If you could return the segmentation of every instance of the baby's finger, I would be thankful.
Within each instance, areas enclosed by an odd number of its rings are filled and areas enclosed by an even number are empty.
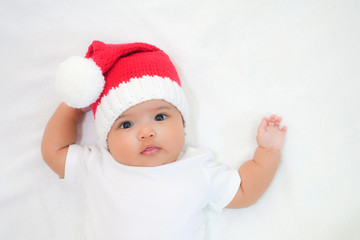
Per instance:
[[[275,125],[276,115],[274,114],[272,115],[271,116],[267,123],[268,126],[273,127]]]
[[[281,117],[278,117],[275,121],[274,123],[276,127],[279,127],[280,124],[282,119]]]
[[[285,126],[283,126],[280,131],[281,131],[281,133],[285,134],[287,130],[287,127]]]
[[[269,120],[271,121],[275,121],[275,120],[277,116],[276,114],[273,114],[271,115]]]
[[[267,125],[268,119],[267,118],[263,118],[259,126],[258,130],[265,130],[265,129]]]
[[[90,106],[88,107],[81,108],[81,110],[85,113],[91,110],[91,107]]]

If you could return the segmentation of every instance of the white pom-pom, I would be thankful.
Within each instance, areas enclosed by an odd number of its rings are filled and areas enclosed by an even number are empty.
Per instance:
[[[68,105],[75,108],[82,108],[87,107],[96,101],[99,97],[103,90],[105,82],[104,77],[100,68],[92,59],[88,59],[81,57],[77,56],[73,56],[61,63],[57,72],[56,77],[56,87],[61,96],[62,100]]]

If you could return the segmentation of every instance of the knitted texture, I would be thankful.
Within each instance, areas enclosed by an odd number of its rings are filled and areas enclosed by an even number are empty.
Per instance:
[[[172,104],[179,110],[183,117],[186,123],[188,119],[188,108],[186,98],[183,92],[180,79],[174,66],[166,53],[152,45],[144,43],[116,44],[108,44],[98,41],[94,41],[89,47],[88,51],[85,58],[90,59],[99,67],[99,71],[105,82],[103,88],[88,95],[98,94],[96,101],[88,102],[87,106],[91,105],[94,115],[96,128],[101,145],[107,146],[107,136],[114,122],[125,110],[142,102],[154,99],[162,99]],[[71,65],[71,71],[75,68],[73,63]],[[94,99],[94,96],[85,98],[86,99]],[[70,76],[77,76],[80,74],[73,74]],[[72,80],[77,82],[77,79]],[[58,74],[62,76],[65,74]]]
[[[181,88],[181,84],[176,70],[169,58],[164,52],[154,46],[143,43],[119,44],[109,44],[107,45],[99,41],[94,41],[92,45],[90,45],[86,58],[92,58],[96,64],[100,67],[105,78],[106,82],[103,92],[98,99],[92,106],[93,111],[95,116],[97,107],[100,103],[103,96],[107,95],[110,90],[119,86],[119,84],[123,84],[128,82],[134,78],[140,78],[143,76],[151,76],[168,77],[170,81],[175,81]]]

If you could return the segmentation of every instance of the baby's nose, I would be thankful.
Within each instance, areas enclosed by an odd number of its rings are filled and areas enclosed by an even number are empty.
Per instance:
[[[154,129],[150,126],[146,126],[142,127],[139,131],[138,135],[138,139],[141,140],[152,138],[154,138],[156,135]]]

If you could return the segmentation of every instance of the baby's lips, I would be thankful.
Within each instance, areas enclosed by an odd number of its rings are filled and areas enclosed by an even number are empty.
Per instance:
[[[156,153],[161,150],[159,149],[161,148],[154,146],[146,146],[141,152],[141,154],[146,155],[151,155]]]

